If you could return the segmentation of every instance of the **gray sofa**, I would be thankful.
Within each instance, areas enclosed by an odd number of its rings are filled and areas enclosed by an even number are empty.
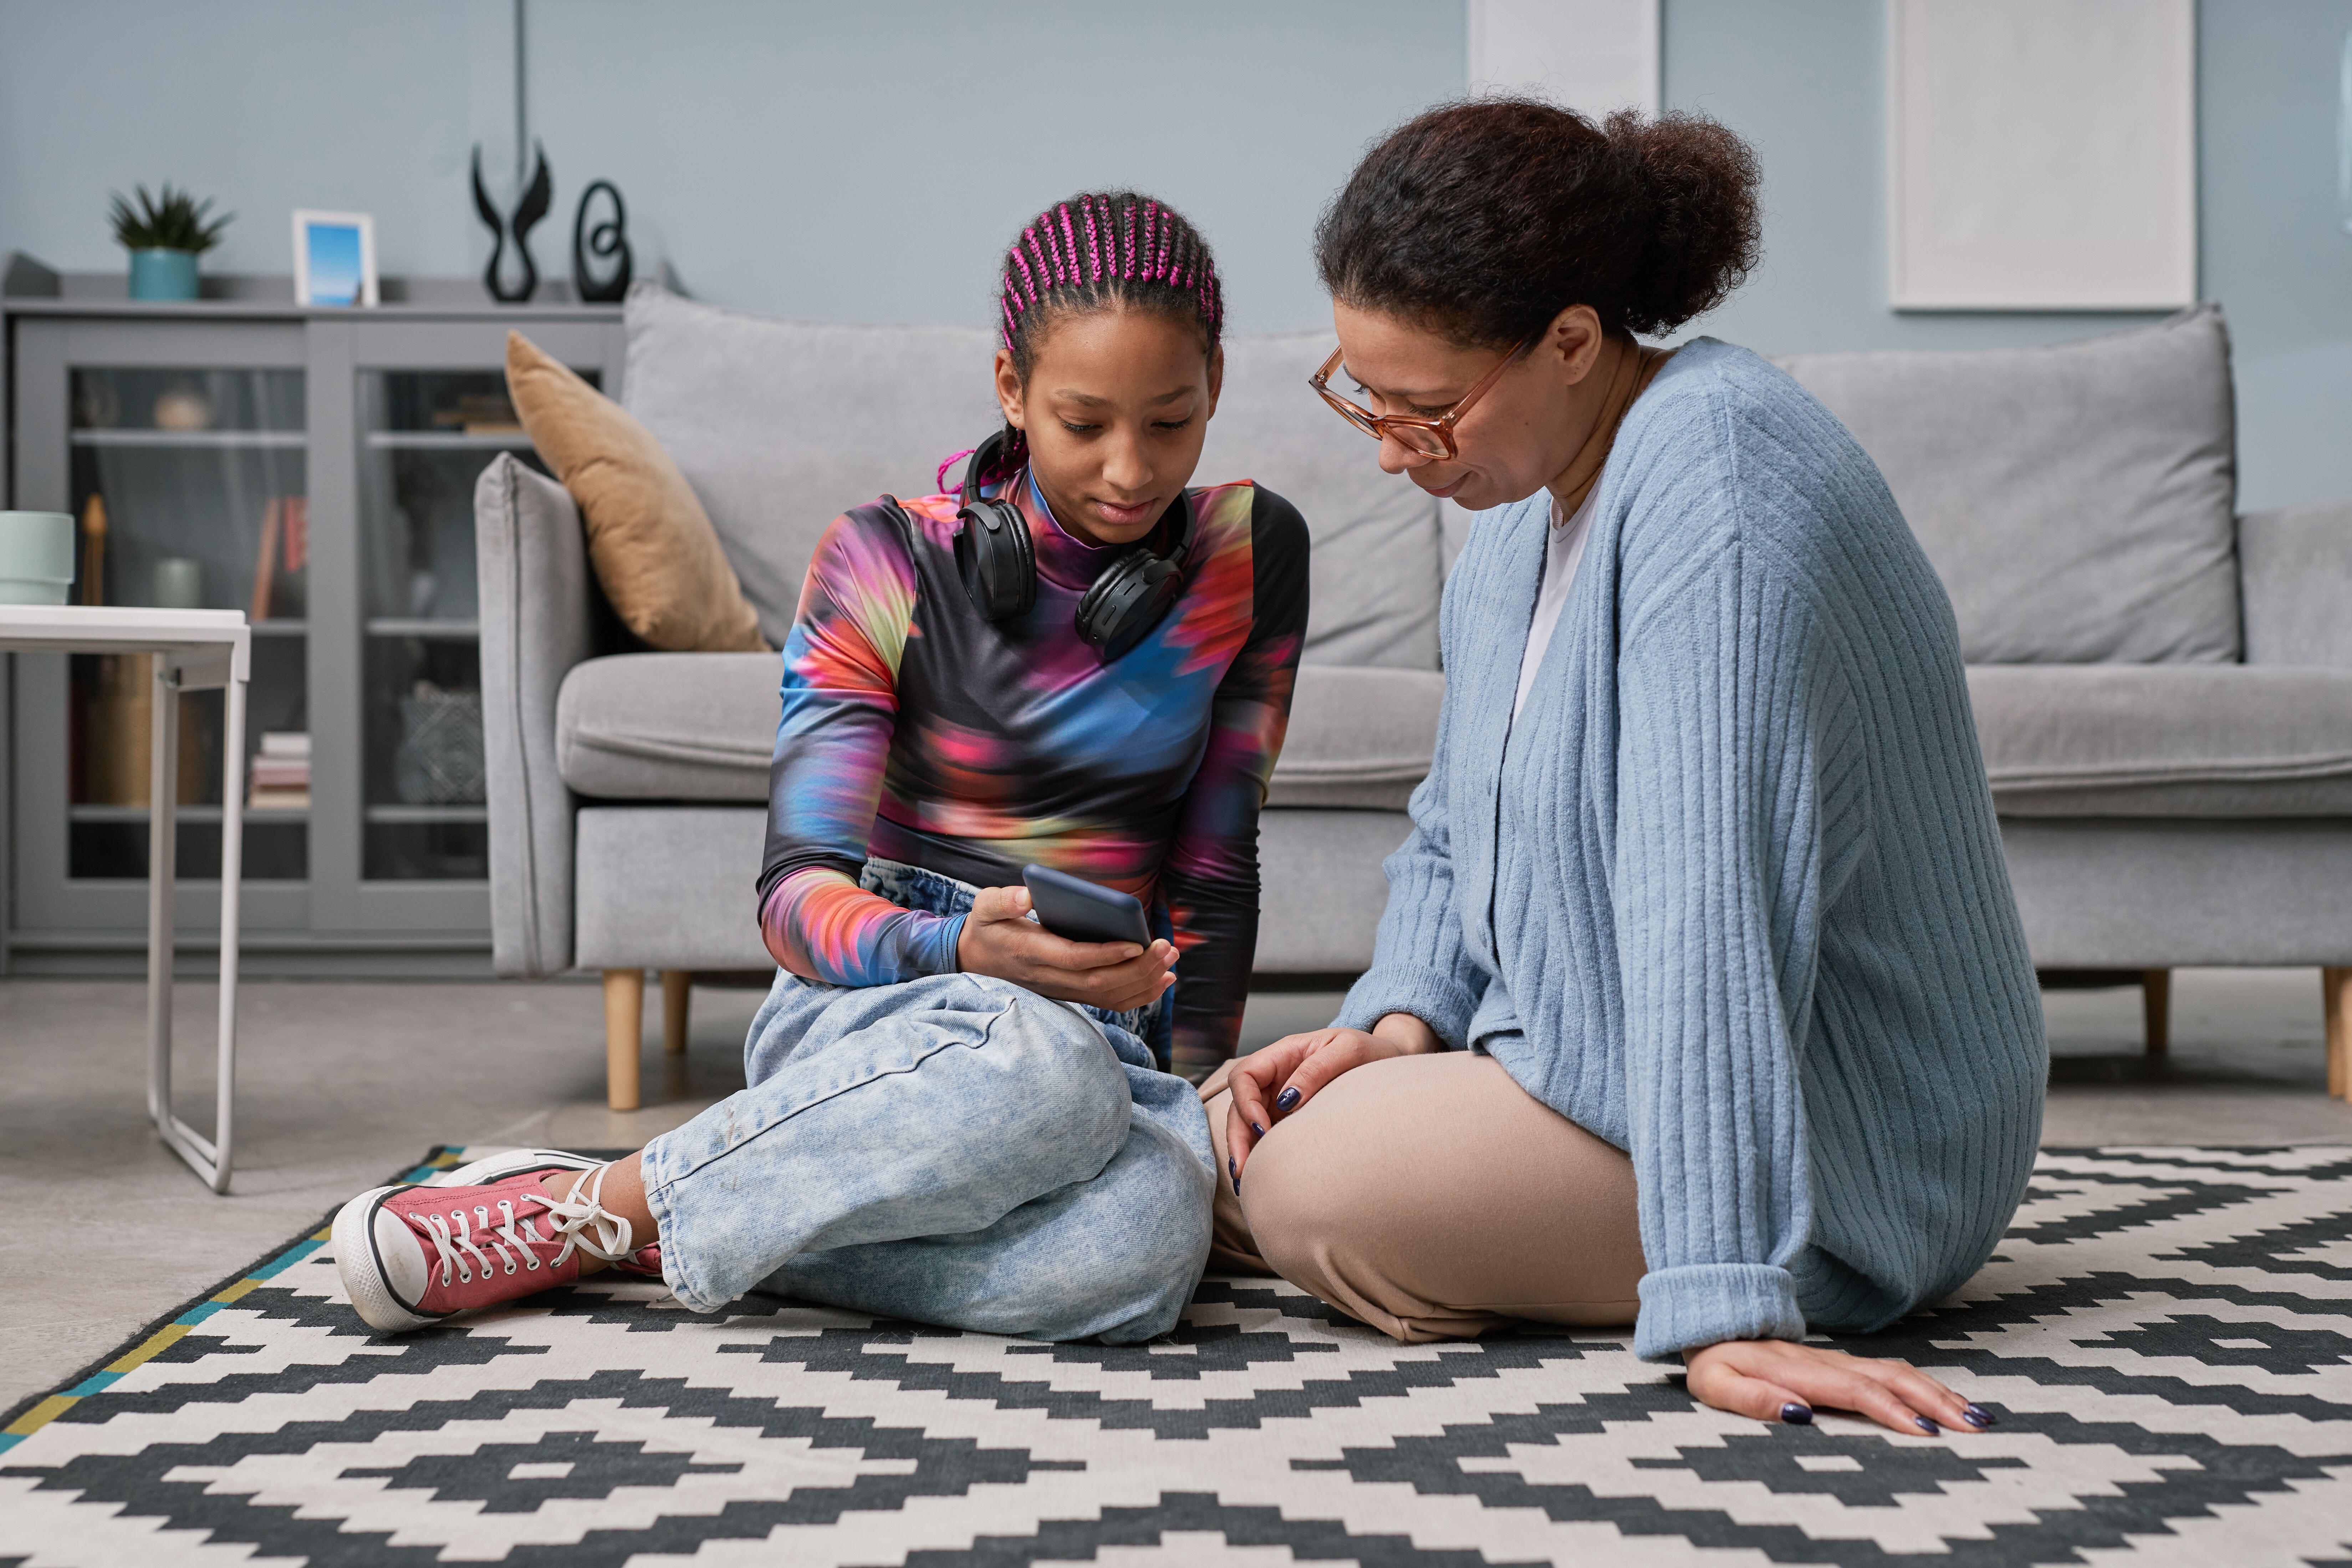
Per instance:
[[[1985,752],[2032,952],[2045,968],[2137,979],[2188,963],[2323,965],[2336,1070],[2352,1059],[2336,1016],[2352,965],[2352,636],[2336,609],[2352,585],[2352,509],[2234,516],[2227,341],[2217,311],[2200,309],[2159,326],[2054,350],[1808,356],[1784,362],[1857,432],[1954,593]],[[774,656],[634,652],[593,584],[574,506],[562,488],[506,458],[483,473],[477,494],[496,969],[508,976],[604,971],[613,1105],[636,1104],[644,972],[664,971],[670,1046],[680,1048],[690,974],[767,967],[751,910],[778,697]],[[1312,530],[1312,616],[1289,734],[1262,824],[1263,917],[1255,969],[1270,982],[1343,977],[1366,964],[1386,890],[1379,862],[1405,835],[1404,801],[1426,768],[1441,696],[1434,620],[1442,581],[1469,519],[1377,470],[1371,445],[1327,412],[1304,385],[1329,339],[1310,333],[1234,339],[1201,476],[1256,478],[1297,502]],[[928,492],[939,460],[993,426],[982,331],[814,326],[732,315],[641,285],[628,300],[623,403],[664,442],[704,502],[771,641],[781,645],[815,537],[838,510],[881,491]]]

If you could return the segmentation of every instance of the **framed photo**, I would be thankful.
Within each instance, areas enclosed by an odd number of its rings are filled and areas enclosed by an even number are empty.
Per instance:
[[[1889,76],[1891,302],[1897,310],[2150,310],[2183,307],[2197,297],[2194,0],[1891,0]]]
[[[378,276],[372,216],[365,214],[303,210],[292,213],[295,297],[299,306],[373,307],[379,303]]]

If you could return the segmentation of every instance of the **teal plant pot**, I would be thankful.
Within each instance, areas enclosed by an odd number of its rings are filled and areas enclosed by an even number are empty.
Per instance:
[[[131,251],[129,298],[141,300],[192,300],[198,297],[198,258],[194,252],[166,248],[152,248]]]
[[[66,513],[0,510],[0,604],[61,605],[67,604],[75,574],[76,532],[73,519]]]

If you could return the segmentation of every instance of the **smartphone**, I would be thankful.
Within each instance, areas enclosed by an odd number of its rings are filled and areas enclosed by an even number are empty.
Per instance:
[[[1037,920],[1049,931],[1070,941],[1087,942],[1131,942],[1148,948],[1152,941],[1143,907],[1133,896],[1050,868],[1031,864],[1024,868],[1023,879],[1031,894]]]

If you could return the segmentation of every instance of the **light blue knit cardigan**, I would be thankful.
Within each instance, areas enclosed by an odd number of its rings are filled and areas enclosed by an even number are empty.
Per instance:
[[[1448,682],[1433,771],[1412,797],[1412,835],[1385,865],[1391,890],[1372,967],[1350,991],[1339,1022],[1364,1028],[1392,1010],[1420,1016],[1452,1047],[1488,1050],[1529,1093],[1633,1156],[1645,1257],[1635,1349],[1654,1360],[1720,1341],[1876,1328],[1958,1288],[1985,1261],[2021,1200],[2038,1139],[2047,1065],[2040,997],[2003,860],[1948,599],[1873,463],[1841,424],[1789,376],[1747,351],[1705,338],[1682,348],[1629,411],[1604,468],[1582,567],[1522,714],[1510,713],[1544,556],[1549,494],[1479,515],[1444,591],[1440,629]]]

